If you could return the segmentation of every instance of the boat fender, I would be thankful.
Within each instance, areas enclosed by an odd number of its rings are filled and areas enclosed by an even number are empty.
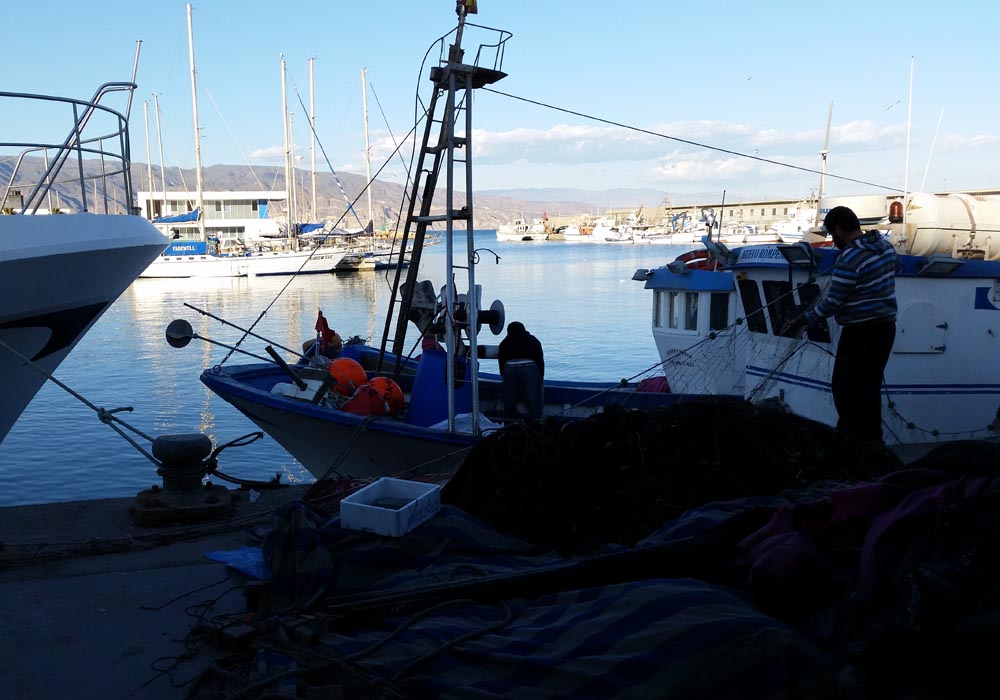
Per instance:
[[[697,249],[679,256],[674,260],[677,262],[684,262],[686,269],[709,270],[716,270],[723,266],[715,260],[707,249]]]
[[[341,410],[350,413],[366,416],[385,416],[388,412],[388,407],[385,399],[381,392],[370,384],[365,384],[357,388],[352,397],[341,406]]]

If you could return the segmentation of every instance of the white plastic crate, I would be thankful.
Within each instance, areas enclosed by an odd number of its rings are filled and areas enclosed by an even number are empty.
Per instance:
[[[341,527],[396,537],[402,536],[427,520],[440,510],[440,486],[432,484],[385,477],[341,500]]]

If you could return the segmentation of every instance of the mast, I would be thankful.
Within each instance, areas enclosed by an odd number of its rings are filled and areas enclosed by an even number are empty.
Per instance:
[[[298,204],[298,191],[296,161],[298,157],[294,155],[295,150],[294,141],[294,111],[289,114],[289,147],[290,155],[289,159],[290,165],[290,198],[294,224],[290,232],[290,236],[296,235],[298,228],[299,209]]]
[[[909,177],[910,143],[911,138],[913,89],[914,63],[914,58],[911,54],[908,98],[907,117],[907,131],[904,173],[903,214],[901,239],[906,240],[906,220],[907,216],[909,191],[908,187]]]
[[[316,153],[316,135],[315,112],[314,81],[314,59],[309,57],[310,104],[311,160],[311,191],[312,195],[311,208],[311,221],[314,223],[318,221],[317,214],[317,204]]]
[[[203,196],[203,186],[200,135],[199,122],[197,106],[197,92],[193,37],[192,7],[189,2],[186,6],[189,44],[189,55],[191,74],[192,100],[194,129],[195,158],[196,176],[199,234],[202,241],[207,241],[204,222],[205,214]]]
[[[374,227],[373,214],[370,151],[368,124],[368,115],[366,85],[367,68],[361,68],[362,90],[362,97],[364,128],[364,135],[365,151],[364,155],[367,199],[368,217],[368,223],[366,226],[366,233],[368,225],[372,227],[372,247],[374,251]]]
[[[829,145],[832,117],[833,101],[831,100],[829,104],[825,136],[824,147],[820,152],[821,158],[821,174],[816,201],[816,214],[814,220],[815,225],[820,225],[820,201],[825,197],[827,156],[829,152]]]
[[[154,108],[156,123],[159,157],[159,162],[161,174],[162,200],[161,216],[166,216],[167,200],[166,190],[165,169],[163,156],[162,133],[160,125],[160,111],[158,103],[158,96],[154,91],[153,95],[154,101]]]
[[[282,103],[283,147],[284,153],[285,183],[286,204],[287,220],[287,230],[286,234],[290,237],[292,233],[293,221],[293,215],[291,197],[291,175],[289,161],[290,156],[289,149],[288,119],[286,85],[286,66],[283,54],[280,55],[281,77]]]
[[[145,133],[148,190],[150,194],[150,199],[152,199],[153,184],[152,167],[152,163],[150,147],[150,138],[148,112],[148,100],[144,100],[143,105]],[[143,213],[150,215],[152,211]]]

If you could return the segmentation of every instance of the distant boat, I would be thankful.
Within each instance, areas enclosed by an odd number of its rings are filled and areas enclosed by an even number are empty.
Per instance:
[[[539,231],[529,224],[523,213],[518,212],[513,218],[511,223],[502,225],[496,230],[496,237],[498,241],[507,242],[518,242],[543,241],[546,237],[544,230]]]
[[[113,206],[129,212],[133,194],[127,153],[114,149],[129,142],[127,117],[101,103],[113,92],[134,92],[134,83],[105,83],[89,101],[49,96],[0,92],[0,108],[10,116],[27,112],[37,120],[50,113],[64,115],[69,104],[78,118],[68,123],[66,140],[28,143],[16,133],[0,144],[1,153],[12,166],[7,185],[0,190],[0,296],[0,442],[47,379],[44,373],[52,374],[95,323],[167,243],[167,238],[141,216],[111,213]],[[52,201],[57,181],[62,192],[78,186],[82,212],[65,212]],[[45,156],[46,170],[40,178],[27,179],[24,157],[39,154]],[[99,176],[83,173],[82,162],[99,155],[102,166]],[[24,125],[24,134],[35,134],[37,123]],[[112,201],[109,193],[119,191],[124,202]],[[99,186],[104,195],[103,206],[97,195]],[[89,129],[92,116],[97,127]],[[116,126],[109,135],[109,122]]]

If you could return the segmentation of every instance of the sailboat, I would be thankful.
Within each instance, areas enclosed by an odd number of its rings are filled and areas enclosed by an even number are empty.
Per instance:
[[[195,147],[196,193],[173,193],[172,200],[182,202],[194,201],[195,207],[189,211],[167,216],[163,210],[167,205],[167,194],[159,201],[153,193],[140,193],[139,198],[152,222],[171,237],[170,245],[138,277],[147,278],[232,277],[331,273],[341,261],[346,251],[338,247],[320,246],[301,250],[291,228],[293,219],[290,206],[289,226],[283,246],[277,249],[248,240],[244,230],[244,237],[211,236],[207,223],[206,200],[212,203],[212,209],[222,212],[243,211],[248,220],[255,212],[260,223],[268,211],[267,203],[279,198],[272,194],[240,192],[204,192],[198,107],[198,96],[194,54],[192,5],[186,4]],[[216,228],[229,231],[234,227],[234,220],[213,218]],[[285,62],[282,58],[282,86],[284,91]],[[286,187],[292,187],[291,179],[286,168]],[[285,201],[293,199],[286,189]]]
[[[364,129],[364,155],[368,222],[361,233],[354,237],[361,242],[347,253],[337,268],[338,271],[374,271],[395,267],[400,257],[393,254],[392,245],[381,242],[375,236],[374,216],[372,198],[371,157],[368,123],[367,92],[367,68],[361,68],[363,125]],[[409,265],[403,258],[403,266]]]
[[[496,358],[498,347],[481,342],[480,330],[502,333],[506,314],[499,300],[484,308],[482,287],[476,282],[477,255],[474,241],[471,161],[464,156],[472,150],[472,93],[505,77],[500,65],[508,32],[477,27],[496,34],[478,48],[476,65],[464,64],[461,44],[465,22],[465,5],[459,5],[459,25],[450,49],[442,44],[441,58],[429,75],[433,88],[410,196],[400,252],[412,251],[404,283],[402,267],[396,267],[392,297],[379,347],[348,343],[328,365],[316,356],[292,366],[284,362],[217,366],[203,372],[200,381],[255,422],[319,479],[331,472],[359,477],[398,474],[408,469],[452,467],[484,433],[499,427],[516,408],[502,405],[501,376],[479,371],[480,358]],[[545,413],[557,420],[575,420],[613,407],[650,408],[675,403],[679,398],[668,393],[644,392],[620,381],[582,382],[545,380]],[[429,225],[444,226],[445,282],[442,287],[419,277],[421,257]],[[446,178],[444,214],[430,213],[441,174]],[[182,322],[167,334],[172,345],[181,346],[194,337]],[[415,340],[423,350],[418,360],[405,354]],[[458,194],[464,194],[463,206],[457,206]]]

